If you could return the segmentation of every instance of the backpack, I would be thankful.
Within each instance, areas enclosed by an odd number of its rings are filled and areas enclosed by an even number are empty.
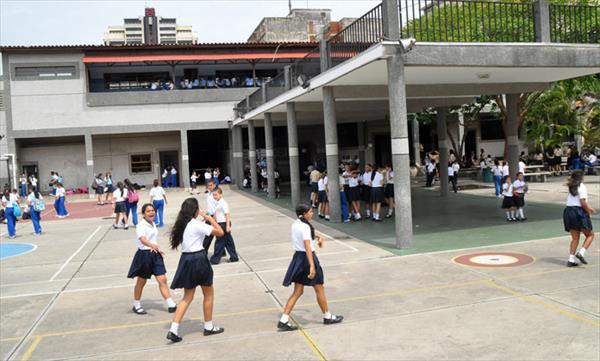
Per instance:
[[[45,202],[44,201],[40,199],[36,199],[34,202],[33,207],[34,210],[38,212],[44,211],[46,208]]]
[[[20,217],[22,215],[22,211],[20,206],[17,204],[16,203],[13,207],[13,213],[14,217]]]
[[[139,201],[139,196],[137,192],[130,190],[129,189],[128,196],[128,203],[135,203]]]

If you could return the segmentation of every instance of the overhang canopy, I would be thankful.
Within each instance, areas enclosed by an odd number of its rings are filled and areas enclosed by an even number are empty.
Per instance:
[[[242,53],[203,53],[191,54],[187,53],[161,54],[146,54],[124,55],[105,55],[83,56],[83,63],[87,64],[98,63],[124,63],[147,62],[189,61],[212,61],[235,60],[262,60],[285,59],[302,59],[309,53],[303,52],[244,52]]]

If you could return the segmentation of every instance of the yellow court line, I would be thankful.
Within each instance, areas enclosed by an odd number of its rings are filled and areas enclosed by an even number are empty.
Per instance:
[[[427,287],[423,287],[412,289],[408,289],[369,295],[343,298],[334,300],[329,300],[329,303],[337,303],[372,299],[412,293],[424,292],[442,289],[458,288],[482,283],[491,282],[491,278],[457,283],[450,283]],[[131,324],[125,324],[95,328],[51,333],[35,335],[41,337],[53,337],[97,332],[150,326],[168,324],[172,320],[163,320],[161,321],[147,322]],[[228,317],[258,313],[281,311],[278,307],[267,308],[220,314],[215,314],[214,317]],[[554,270],[544,271],[520,275],[497,278],[500,280],[505,280],[519,278],[523,278],[553,273],[573,271],[571,269],[565,268]],[[14,337],[10,338],[0,339],[0,342],[4,342],[20,340],[23,337]],[[299,308],[313,306],[317,303],[309,303],[296,306]],[[201,316],[188,319],[191,321],[202,320]]]
[[[311,338],[302,326],[293,317],[291,318],[298,327],[298,329],[305,340],[309,345],[313,351],[318,357],[320,361],[326,361],[327,359],[323,352],[320,349],[317,345],[315,341]]]
[[[39,336],[35,336],[32,343],[25,353],[21,359],[21,361],[28,361],[37,347],[38,345],[41,341],[43,337]]]
[[[564,315],[582,322],[596,327],[600,327],[600,322],[589,319],[581,316],[577,314],[557,306],[532,297],[507,287],[498,284],[491,280],[484,282],[485,284],[509,294],[529,303],[543,306],[553,311]]]

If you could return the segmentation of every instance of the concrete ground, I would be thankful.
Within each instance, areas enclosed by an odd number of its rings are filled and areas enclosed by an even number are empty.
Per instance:
[[[215,322],[226,329],[225,333],[209,337],[202,336],[201,294],[196,297],[180,329],[184,342],[171,345],[165,338],[171,319],[153,281],[147,285],[142,301],[149,315],[140,316],[131,312],[133,284],[126,276],[134,251],[134,230],[111,230],[110,220],[99,218],[50,220],[43,223],[45,234],[39,237],[31,235],[30,225],[19,225],[17,238],[9,242],[34,243],[37,251],[0,261],[0,354],[3,359],[98,359],[140,360],[227,359],[321,359],[376,360],[385,359],[570,360],[600,360],[600,244],[597,240],[586,254],[590,265],[574,268],[564,267],[569,239],[564,236],[488,246],[474,250],[456,250],[408,255],[397,255],[323,224],[316,227],[327,236],[324,248],[317,251],[326,276],[326,288],[331,310],[346,317],[342,325],[324,326],[312,290],[307,289],[292,315],[302,328],[296,332],[279,333],[275,327],[281,308],[292,290],[280,285],[292,254],[289,232],[292,220],[288,213],[246,194],[224,189],[232,210],[233,234],[242,262],[215,265]],[[534,263],[514,268],[484,268],[463,266],[452,261],[458,255],[482,251],[523,253],[534,257]],[[170,189],[165,223],[172,224],[180,203],[189,194]],[[167,250],[167,226],[161,230],[160,243],[166,251],[167,277],[172,278],[179,256],[179,252]],[[485,233],[477,228],[472,230],[473,235]],[[177,302],[183,293],[176,291],[174,297]]]

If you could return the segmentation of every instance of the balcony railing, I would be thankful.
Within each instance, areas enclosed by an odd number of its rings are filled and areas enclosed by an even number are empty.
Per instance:
[[[600,43],[600,6],[582,5],[550,5],[550,27],[551,41],[559,43],[589,43],[596,44]]]

